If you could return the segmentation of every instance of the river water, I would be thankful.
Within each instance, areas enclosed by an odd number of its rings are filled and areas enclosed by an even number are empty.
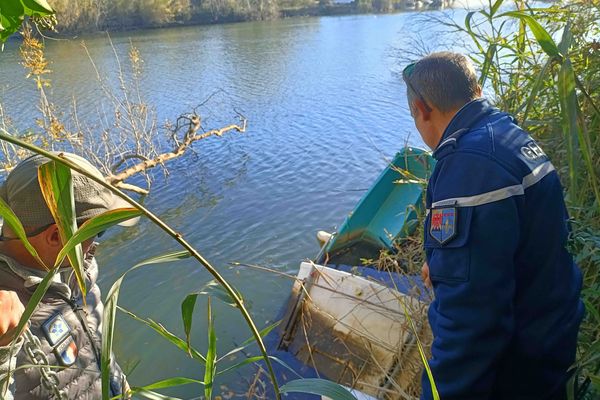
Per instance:
[[[144,204],[182,234],[241,292],[260,328],[272,322],[285,302],[292,283],[287,278],[246,268],[231,268],[229,262],[235,261],[263,266],[294,275],[301,260],[315,256],[319,248],[314,234],[320,229],[334,231],[393,155],[406,144],[423,147],[406,106],[405,87],[400,78],[402,67],[418,47],[447,48],[450,37],[420,23],[423,14],[411,12],[397,14],[288,19],[277,21],[125,32],[112,35],[113,46],[125,61],[130,42],[138,48],[144,60],[143,95],[157,110],[159,121],[175,118],[219,90],[204,112],[212,126],[233,122],[236,109],[249,118],[248,132],[211,139],[195,144],[196,153],[168,163],[168,180],[159,171]],[[119,304],[142,317],[151,317],[175,333],[183,335],[180,304],[187,294],[200,290],[212,277],[194,262],[187,260],[176,263],[152,266],[131,273],[125,281]],[[174,376],[184,376],[203,380],[203,368],[145,326],[122,315],[117,320],[116,354],[135,386]],[[46,57],[52,61],[52,97],[57,104],[68,104],[76,97],[79,117],[91,124],[98,123],[101,95],[89,60],[78,39],[47,42]],[[100,285],[105,292],[119,275],[144,258],[179,249],[171,239],[144,220],[133,229],[114,229],[105,236],[97,255],[101,270]],[[19,129],[34,127],[36,96],[33,82],[25,79],[25,70],[19,65],[17,44],[9,43],[0,55],[0,101]],[[237,310],[214,299],[219,354],[223,354],[251,335]],[[105,34],[84,37],[88,49],[102,73],[115,81],[116,66],[112,48]],[[192,343],[203,352],[206,347],[206,297],[201,295],[196,307]],[[225,375],[221,382],[228,387],[238,387],[252,377],[249,369]],[[201,396],[200,386],[189,385],[168,392],[186,398]],[[439,16],[450,11],[434,11],[424,15]],[[414,36],[420,32],[424,41],[418,46]],[[220,364],[220,369],[236,361],[227,359]]]

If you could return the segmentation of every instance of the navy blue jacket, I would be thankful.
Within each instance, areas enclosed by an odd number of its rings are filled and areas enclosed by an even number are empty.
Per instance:
[[[516,125],[512,117],[491,106],[486,99],[477,99],[464,106],[451,121],[433,155],[437,161],[426,192],[428,213],[425,224],[425,249],[435,296],[429,310],[429,319],[434,337],[430,365],[441,399],[547,399],[564,390],[568,368],[574,363],[578,328],[584,312],[580,296],[582,277],[566,247],[568,232],[568,217],[558,176],[548,158],[532,138]],[[423,399],[432,399],[430,381],[423,374]]]

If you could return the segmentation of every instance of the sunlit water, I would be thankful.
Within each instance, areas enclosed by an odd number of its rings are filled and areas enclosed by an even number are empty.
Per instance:
[[[292,282],[287,278],[246,268],[231,268],[227,263],[235,261],[259,265],[294,275],[301,260],[314,256],[319,249],[314,235],[318,229],[334,231],[394,153],[406,144],[424,146],[410,118],[405,99],[405,87],[399,76],[403,65],[418,48],[414,34],[420,32],[427,48],[445,47],[451,37],[424,26],[415,12],[392,15],[302,18],[277,21],[129,32],[111,35],[116,51],[125,62],[130,40],[140,51],[144,61],[143,95],[156,107],[160,122],[186,112],[217,90],[222,90],[208,106],[212,126],[233,122],[236,108],[250,120],[247,132],[207,140],[194,146],[196,153],[168,163],[169,179],[156,172],[151,194],[143,203],[183,235],[240,291],[260,328],[273,321],[287,297]],[[123,286],[119,304],[140,316],[152,318],[182,336],[180,304],[187,294],[198,291],[212,278],[193,260],[153,266],[130,273]],[[135,367],[130,374],[131,384],[142,385],[174,375],[203,379],[203,368],[148,328],[122,315],[117,324],[116,353],[125,370]],[[69,105],[72,97],[77,98],[79,117],[92,125],[98,123],[102,99],[91,64],[77,39],[69,41],[48,41],[46,55],[52,62],[52,96],[57,104]],[[115,229],[108,234],[98,254],[104,293],[118,276],[143,258],[179,249],[174,241],[144,220],[137,227],[127,230]],[[21,130],[34,126],[36,98],[33,82],[25,79],[25,70],[19,66],[16,43],[9,43],[0,55],[0,98],[6,110]],[[214,300],[218,346],[221,355],[251,335],[237,310]],[[87,47],[102,73],[114,80],[116,67],[113,51],[105,35],[85,37]],[[194,318],[193,344],[203,352],[206,346],[206,299],[201,295]],[[225,376],[222,384],[237,387],[251,378],[251,369]],[[200,395],[199,387],[190,385],[169,392],[187,398]],[[429,15],[442,16],[443,11],[433,11]],[[234,361],[225,360],[221,368]]]

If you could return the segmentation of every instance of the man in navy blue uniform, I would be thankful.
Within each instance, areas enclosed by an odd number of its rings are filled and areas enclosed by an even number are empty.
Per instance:
[[[430,147],[437,162],[428,185],[424,243],[427,262],[423,268],[424,277],[432,284],[435,296],[429,310],[429,319],[434,338],[430,366],[441,399],[566,399],[566,385],[570,366],[574,363],[578,330],[584,311],[580,296],[582,276],[566,248],[568,233],[568,217],[558,176],[547,156],[533,139],[517,125],[512,117],[492,106],[481,94],[474,69],[466,56],[448,52],[432,54],[405,68],[403,73],[412,117],[425,143]],[[428,376],[423,374],[423,399],[433,398]]]

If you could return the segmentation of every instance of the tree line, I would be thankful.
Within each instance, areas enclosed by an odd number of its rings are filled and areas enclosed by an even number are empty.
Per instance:
[[[80,32],[106,30],[115,30],[142,27],[158,27],[185,24],[229,22],[274,19],[282,16],[304,14],[308,15],[362,12],[389,12],[419,3],[412,0],[355,0],[344,3],[337,3],[333,0],[79,0],[75,2],[71,0],[51,0],[50,5],[55,9],[58,19],[58,32]]]

